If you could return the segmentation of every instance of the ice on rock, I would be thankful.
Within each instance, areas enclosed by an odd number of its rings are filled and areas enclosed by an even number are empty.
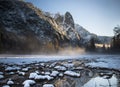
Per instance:
[[[55,66],[54,68],[58,70],[65,71],[66,69],[66,67],[62,66]]]
[[[2,75],[0,75],[0,79],[3,79],[5,77]]]
[[[33,72],[35,73],[30,73],[30,74],[29,78],[32,79],[34,79],[37,75],[37,73]]]
[[[60,73],[58,71],[52,71],[51,76],[55,77]]]
[[[30,85],[32,85],[36,83],[34,80],[25,80],[23,83],[24,87],[30,87]]]
[[[54,85],[52,84],[44,84],[43,87],[54,87]]]
[[[36,75],[35,78],[37,80],[47,80],[45,79],[49,80],[52,80],[54,78],[48,75]]]
[[[80,74],[73,71],[65,71],[64,74],[66,75],[78,77],[80,76]]]
[[[10,78],[7,83],[7,85],[13,85],[14,83]]]

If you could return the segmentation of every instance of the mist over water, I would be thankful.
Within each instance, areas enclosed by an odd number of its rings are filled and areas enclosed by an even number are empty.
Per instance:
[[[64,50],[60,50],[57,54],[58,55],[67,55],[70,56],[68,55],[73,56],[84,54],[86,53],[84,48],[72,48],[68,47],[70,48],[65,48]]]

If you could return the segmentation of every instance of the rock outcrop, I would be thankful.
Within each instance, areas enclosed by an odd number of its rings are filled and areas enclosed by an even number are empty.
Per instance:
[[[78,33],[75,29],[75,25],[72,15],[68,12],[66,12],[65,15],[60,15],[59,13],[55,14],[54,18],[57,23],[62,29],[62,31],[63,31],[68,35],[66,36],[70,39],[71,45],[75,46],[78,45],[79,45],[80,38],[80,34],[78,34]]]

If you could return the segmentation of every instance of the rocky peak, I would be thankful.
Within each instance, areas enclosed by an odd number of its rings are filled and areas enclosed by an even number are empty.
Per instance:
[[[55,14],[54,18],[57,23],[61,28],[62,30],[63,28],[63,30],[66,34],[70,40],[73,40],[71,41],[76,43],[77,41],[80,42],[77,40],[80,40],[80,35],[76,32],[75,27],[74,21],[72,15],[71,16],[70,12],[66,12],[65,15],[58,14],[60,13]]]
[[[75,28],[74,25],[74,21],[72,15],[71,16],[70,12],[66,12],[65,14],[65,18],[64,23],[65,23],[73,28]]]

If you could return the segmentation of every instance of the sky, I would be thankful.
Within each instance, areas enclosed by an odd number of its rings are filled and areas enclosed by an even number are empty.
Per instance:
[[[64,15],[66,12],[67,11],[71,13],[74,19],[74,22],[80,25],[92,33],[94,33],[98,35],[107,36],[112,36],[114,35],[113,31],[114,27],[115,27],[120,24],[120,0],[26,0],[24,1],[31,2],[38,8],[39,8],[44,11],[49,12],[54,14],[59,12],[60,14]]]

